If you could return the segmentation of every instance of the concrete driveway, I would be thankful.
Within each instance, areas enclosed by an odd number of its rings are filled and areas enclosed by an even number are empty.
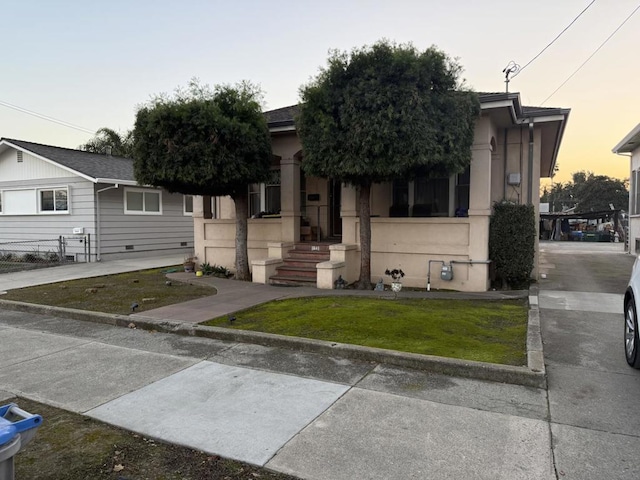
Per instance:
[[[548,274],[540,283],[540,313],[548,382],[549,409],[555,467],[559,478],[587,480],[612,479],[636,479],[640,477],[640,418],[636,406],[640,397],[640,371],[632,369],[626,364],[623,347],[623,295],[635,257],[621,252],[621,244],[598,244],[563,242],[541,244],[541,272]]]

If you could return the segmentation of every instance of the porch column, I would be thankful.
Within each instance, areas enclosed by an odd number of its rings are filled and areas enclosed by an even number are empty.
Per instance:
[[[489,224],[491,212],[491,173],[492,169],[491,156],[492,150],[490,141],[491,136],[487,119],[481,119],[476,126],[476,135],[472,149],[472,158],[470,172],[469,229],[469,259],[480,261],[489,260]],[[476,264],[469,267],[469,282],[474,290],[487,290],[490,285],[488,265]]]
[[[358,211],[358,197],[356,188],[348,185],[343,185],[341,191],[341,210],[342,232],[342,244],[355,244],[359,245],[360,241],[357,227]]]
[[[300,206],[300,161],[293,158],[282,158],[280,162],[281,174],[281,218],[282,242],[300,242],[300,221],[301,217]]]

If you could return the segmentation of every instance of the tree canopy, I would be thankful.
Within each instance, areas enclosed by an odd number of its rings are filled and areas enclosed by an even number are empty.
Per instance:
[[[93,138],[86,143],[78,147],[81,150],[94,153],[106,154],[110,148],[111,155],[131,158],[133,155],[133,136],[132,131],[128,131],[122,134],[112,129],[104,127],[98,130]]]
[[[297,125],[303,146],[304,156],[303,169],[309,174],[334,178],[357,186],[409,176],[418,169],[435,170],[449,174],[462,171],[470,163],[475,121],[479,113],[479,102],[476,95],[463,89],[459,78],[462,68],[443,52],[433,47],[422,52],[410,45],[396,45],[383,40],[371,46],[355,49],[350,54],[336,51],[330,55],[327,65],[315,79],[301,89],[302,103]]]
[[[303,148],[303,168],[306,174],[332,178],[359,187],[361,263],[359,287],[370,287],[370,184],[401,178],[409,178],[418,172],[439,176],[462,172],[470,162],[475,123],[481,109],[477,95],[464,89],[460,78],[461,66],[435,47],[420,51],[411,45],[397,45],[384,40],[371,46],[355,49],[348,53],[335,51],[330,54],[325,68],[308,84],[301,88],[301,109],[296,122]]]
[[[272,156],[269,130],[260,105],[260,92],[258,88],[247,82],[232,86],[217,86],[212,89],[193,80],[187,89],[178,89],[172,96],[160,95],[138,110],[133,133],[134,143],[134,174],[139,183],[165,188],[171,192],[196,195],[219,196],[230,196],[234,200],[236,212],[236,279],[246,280],[250,279],[247,248],[248,184],[264,181],[269,175]]]
[[[609,210],[611,204],[617,209],[627,210],[629,202],[628,181],[617,179],[604,175],[597,175],[592,172],[579,171],[572,174],[572,181],[564,183],[559,182],[555,183],[549,188],[545,187],[541,197],[541,202],[549,202],[551,212],[559,212],[569,208],[576,207],[576,212],[585,212]]]
[[[220,196],[229,195],[235,198],[240,195],[247,196],[247,184],[263,181],[268,177],[272,157],[269,131],[259,103],[260,93],[256,87],[246,82],[235,86],[217,86],[212,90],[193,81],[187,90],[178,89],[173,96],[160,95],[138,110],[134,130],[134,168],[136,179],[141,183],[163,187],[170,191],[188,194]]]

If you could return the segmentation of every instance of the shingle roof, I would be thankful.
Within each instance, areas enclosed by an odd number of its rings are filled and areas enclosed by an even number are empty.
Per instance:
[[[275,126],[279,124],[283,124],[292,123],[295,117],[300,111],[299,105],[295,105],[289,106],[265,112],[264,113],[268,123],[271,126]]]
[[[16,146],[95,179],[110,179],[128,181],[135,181],[133,167],[133,160],[127,158],[87,152],[80,150],[70,149],[6,138],[2,138],[1,140]]]
[[[287,125],[293,125],[295,117],[299,112],[299,105],[294,105],[263,112],[270,127],[275,127]],[[519,94],[515,92],[477,92],[481,103],[486,102],[492,102],[507,99],[512,99],[519,103]],[[539,111],[543,111],[547,113],[559,109],[552,107],[528,107],[522,106],[522,112],[528,114],[534,114]]]

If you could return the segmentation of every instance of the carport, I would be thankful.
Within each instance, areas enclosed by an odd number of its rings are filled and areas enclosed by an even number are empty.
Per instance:
[[[614,241],[616,231],[620,241],[624,241],[624,233],[620,223],[620,209],[613,210],[609,210],[586,212],[564,212],[540,213],[540,239],[547,240],[595,241],[606,242]],[[598,230],[597,225],[590,225],[589,220],[598,220],[598,224],[613,222],[613,228],[608,230]]]

